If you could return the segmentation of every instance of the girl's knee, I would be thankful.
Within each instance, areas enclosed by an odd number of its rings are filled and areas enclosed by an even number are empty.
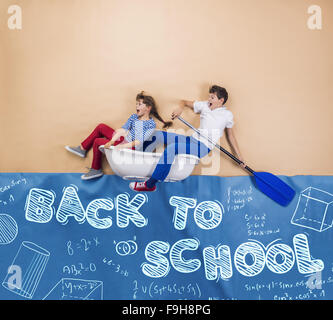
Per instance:
[[[99,123],[96,127],[96,129],[99,129],[107,127],[107,125],[103,123]]]
[[[94,141],[93,145],[97,147],[98,147],[105,144],[107,141],[106,139],[102,138],[96,138]]]

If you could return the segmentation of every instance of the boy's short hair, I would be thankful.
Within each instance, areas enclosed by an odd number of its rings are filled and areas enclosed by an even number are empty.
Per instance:
[[[228,98],[228,93],[226,89],[222,87],[215,85],[214,84],[211,88],[210,86],[209,93],[217,94],[215,95],[220,99],[224,98],[224,100],[223,104],[225,104],[227,102]]]

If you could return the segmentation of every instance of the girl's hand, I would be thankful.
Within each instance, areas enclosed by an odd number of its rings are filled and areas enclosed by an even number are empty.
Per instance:
[[[173,120],[181,115],[184,110],[185,106],[185,101],[183,100],[180,101],[180,106],[172,112],[172,116],[171,114],[172,120]]]
[[[128,149],[132,148],[132,143],[121,143],[116,146],[115,145],[115,149]]]
[[[114,147],[117,149],[130,149],[139,145],[140,145],[141,142],[138,140],[136,140],[131,142],[125,143],[121,143]]]
[[[107,142],[104,146],[104,148],[109,148],[114,144],[112,143],[114,142],[111,141]]]
[[[181,115],[183,111],[183,107],[180,107],[176,109],[172,112],[171,118],[172,116],[172,120],[173,120]]]

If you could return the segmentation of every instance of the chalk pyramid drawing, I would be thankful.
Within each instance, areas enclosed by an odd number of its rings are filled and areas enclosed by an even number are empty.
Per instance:
[[[103,282],[96,280],[90,280],[67,278],[62,278],[51,290],[42,300],[103,300]]]
[[[297,205],[295,211],[291,220],[291,224],[314,230],[320,232],[327,230],[332,227],[333,223],[333,195],[325,191],[312,187],[308,187],[300,193]]]

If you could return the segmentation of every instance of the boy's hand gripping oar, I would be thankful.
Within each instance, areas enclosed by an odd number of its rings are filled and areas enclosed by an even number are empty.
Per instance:
[[[295,195],[295,191],[288,185],[280,179],[274,175],[270,173],[266,172],[256,172],[246,165],[244,168],[250,173],[252,174],[256,182],[257,187],[265,194],[272,199],[278,203],[283,206],[287,206],[291,202]],[[203,137],[221,151],[227,155],[240,165],[241,164],[245,164],[237,158],[218,144],[213,142],[209,137],[207,137],[200,133],[200,131],[195,128],[189,123],[179,116],[177,118],[186,125],[192,129],[197,133]]]

